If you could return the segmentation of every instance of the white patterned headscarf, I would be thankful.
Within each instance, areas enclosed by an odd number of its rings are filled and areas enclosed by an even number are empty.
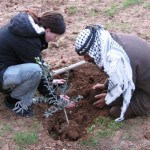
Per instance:
[[[75,44],[75,48],[76,52],[80,55],[89,54],[90,57],[94,58],[95,63],[101,68],[102,66],[109,77],[108,80],[109,81],[107,94],[105,100],[107,105],[111,104],[114,101],[122,94],[123,96],[123,105],[121,109],[121,112],[120,117],[115,120],[116,121],[120,121],[124,120],[124,115],[127,109],[131,99],[134,89],[135,91],[135,86],[132,79],[132,71],[129,58],[123,48],[123,47],[118,44],[111,36],[109,32],[105,30],[102,26],[97,25],[95,26],[87,27],[87,28],[80,32],[78,36],[77,37]]]
[[[94,60],[96,64],[100,62],[101,56],[100,50],[99,48],[101,44],[99,40],[98,41],[99,33],[100,32],[97,32],[98,29],[101,30],[105,29],[101,26],[97,25],[95,26],[87,26],[86,29],[85,29],[78,35],[75,43],[75,47],[76,51],[79,55],[83,55],[83,54],[87,53],[91,56],[90,57],[94,58]]]

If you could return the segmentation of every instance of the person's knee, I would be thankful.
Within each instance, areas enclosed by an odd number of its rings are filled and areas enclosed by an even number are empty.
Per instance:
[[[32,68],[33,71],[36,72],[42,72],[42,71],[41,67],[37,64],[33,64],[35,63],[31,64]]]
[[[110,112],[110,116],[114,118],[118,118],[120,116],[121,110],[121,106],[113,106],[112,108],[111,106]]]
[[[42,78],[42,70],[38,64],[33,64],[32,67],[32,76],[33,76],[40,79]]]
[[[28,63],[28,67],[27,65],[25,70],[24,68],[24,73],[22,72],[24,75],[22,75],[23,79],[23,80],[34,79],[39,80],[37,81],[41,80],[42,76],[42,70],[38,64],[30,63],[29,65]]]

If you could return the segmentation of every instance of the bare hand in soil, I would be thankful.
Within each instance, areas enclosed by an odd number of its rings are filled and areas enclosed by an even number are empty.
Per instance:
[[[99,83],[95,85],[91,88],[95,90],[96,89],[104,90],[105,88],[104,84],[99,84]]]
[[[63,79],[54,79],[53,82],[54,85],[63,84],[67,81]]]
[[[106,105],[105,100],[106,94],[108,93],[104,93],[97,95],[94,97],[100,99],[94,103],[93,106],[94,106],[98,108],[102,108]]]
[[[61,97],[64,101],[70,101],[70,97],[69,97],[66,95],[60,95],[60,99]],[[69,105],[65,108],[73,108],[75,105],[75,103],[71,101],[72,102],[69,102]]]

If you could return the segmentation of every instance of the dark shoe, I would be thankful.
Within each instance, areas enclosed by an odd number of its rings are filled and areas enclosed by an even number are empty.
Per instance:
[[[11,109],[11,110],[15,108],[15,104],[13,104],[9,103],[6,99],[4,102],[4,103],[7,108]]]
[[[30,106],[24,106],[20,103],[22,102],[18,102],[15,104],[15,108],[14,106],[13,111],[18,115],[24,117],[29,117],[34,115],[33,110],[32,112],[32,107]]]
[[[12,91],[12,89],[8,89],[6,90],[2,89],[1,92],[2,93],[6,95],[10,95],[10,94]]]
[[[20,100],[13,98],[9,95],[5,98],[5,102],[6,101],[10,104],[16,104],[19,100],[20,102]]]
[[[13,103],[11,103],[7,100],[10,100],[10,96],[9,99],[7,97],[4,102],[5,106],[13,111],[18,115],[23,116],[21,117],[26,117],[33,116],[33,114],[32,107],[28,107],[28,106],[23,107],[21,103],[20,104],[20,100],[15,100],[17,101],[15,104],[13,100]]]
[[[10,109],[14,109],[15,108],[15,104],[19,101],[20,101],[20,100],[13,98],[9,95],[5,98],[4,102],[5,106]]]

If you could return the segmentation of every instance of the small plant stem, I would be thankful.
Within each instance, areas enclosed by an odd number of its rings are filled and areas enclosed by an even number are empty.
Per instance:
[[[69,121],[67,113],[65,107],[64,109],[65,117],[68,124],[69,126]]]

